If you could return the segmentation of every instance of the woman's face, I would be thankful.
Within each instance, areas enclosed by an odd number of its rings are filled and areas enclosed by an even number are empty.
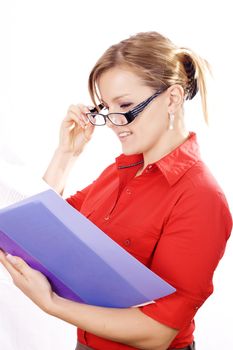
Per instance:
[[[115,126],[109,121],[107,121],[107,125],[115,132],[122,144],[122,152],[127,155],[147,152],[154,148],[162,136],[167,133],[168,125],[168,99],[166,96],[166,92],[164,92],[149,103],[149,104],[130,124],[121,126]],[[125,69],[121,67],[115,67],[101,74],[98,84],[102,100],[109,113],[118,112],[126,112],[132,109],[138,104],[142,102],[155,93],[155,91],[150,87],[143,85],[143,81],[133,71]]]

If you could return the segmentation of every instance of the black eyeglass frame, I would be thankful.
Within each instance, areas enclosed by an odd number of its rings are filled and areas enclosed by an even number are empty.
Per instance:
[[[135,106],[133,109],[127,112],[123,113],[110,113],[106,115],[101,113],[98,113],[96,108],[90,109],[90,113],[86,113],[87,116],[91,124],[97,126],[102,126],[106,125],[107,118],[113,125],[119,126],[126,125],[130,123],[146,108],[149,103],[166,90],[167,89],[161,89],[157,91],[151,96],[144,101]],[[122,115],[126,118],[127,122],[123,124],[117,124],[112,121],[109,116],[111,116],[112,115]],[[92,122],[90,116],[94,117],[93,116],[93,114],[100,115],[102,116],[104,121],[105,121],[104,124],[96,124]],[[99,103],[98,108],[104,109],[104,105]]]

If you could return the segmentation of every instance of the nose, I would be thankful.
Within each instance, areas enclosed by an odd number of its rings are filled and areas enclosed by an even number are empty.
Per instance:
[[[106,126],[108,126],[116,135],[119,131],[119,126],[114,125],[111,121],[107,119],[106,122]]]

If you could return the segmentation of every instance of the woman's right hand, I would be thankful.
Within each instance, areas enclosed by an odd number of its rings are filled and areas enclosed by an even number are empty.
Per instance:
[[[62,122],[60,129],[59,144],[58,149],[64,153],[69,153],[75,156],[81,153],[86,143],[90,141],[92,134],[94,130],[95,126],[90,123],[86,115],[86,113],[90,112],[88,108],[81,104],[76,105],[71,105],[68,110],[66,116]]]

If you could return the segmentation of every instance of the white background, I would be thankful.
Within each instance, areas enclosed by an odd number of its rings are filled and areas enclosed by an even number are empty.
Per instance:
[[[0,0],[0,143],[10,148],[41,177],[57,144],[59,127],[69,105],[80,102],[90,104],[87,88],[88,74],[97,59],[109,46],[137,32],[155,30],[168,37],[178,45],[189,47],[211,62],[214,77],[209,79],[209,98],[210,124],[208,128],[204,125],[199,98],[187,103],[185,108],[188,128],[197,132],[203,157],[226,193],[231,209],[233,204],[232,171],[232,96],[232,19],[229,1],[216,2],[212,1],[126,1],[69,1],[34,0],[8,1]],[[12,284],[8,276],[0,270],[0,349],[9,350],[72,350],[75,346],[75,328],[43,313],[22,295]],[[231,238],[225,254],[215,274],[215,292],[203,306],[197,315],[195,336],[199,350],[233,349],[232,324],[233,303],[232,299],[233,291],[232,274],[233,246]],[[94,180],[103,169],[121,152],[120,145],[108,128],[99,128],[75,166],[70,176],[65,195],[69,195]]]

